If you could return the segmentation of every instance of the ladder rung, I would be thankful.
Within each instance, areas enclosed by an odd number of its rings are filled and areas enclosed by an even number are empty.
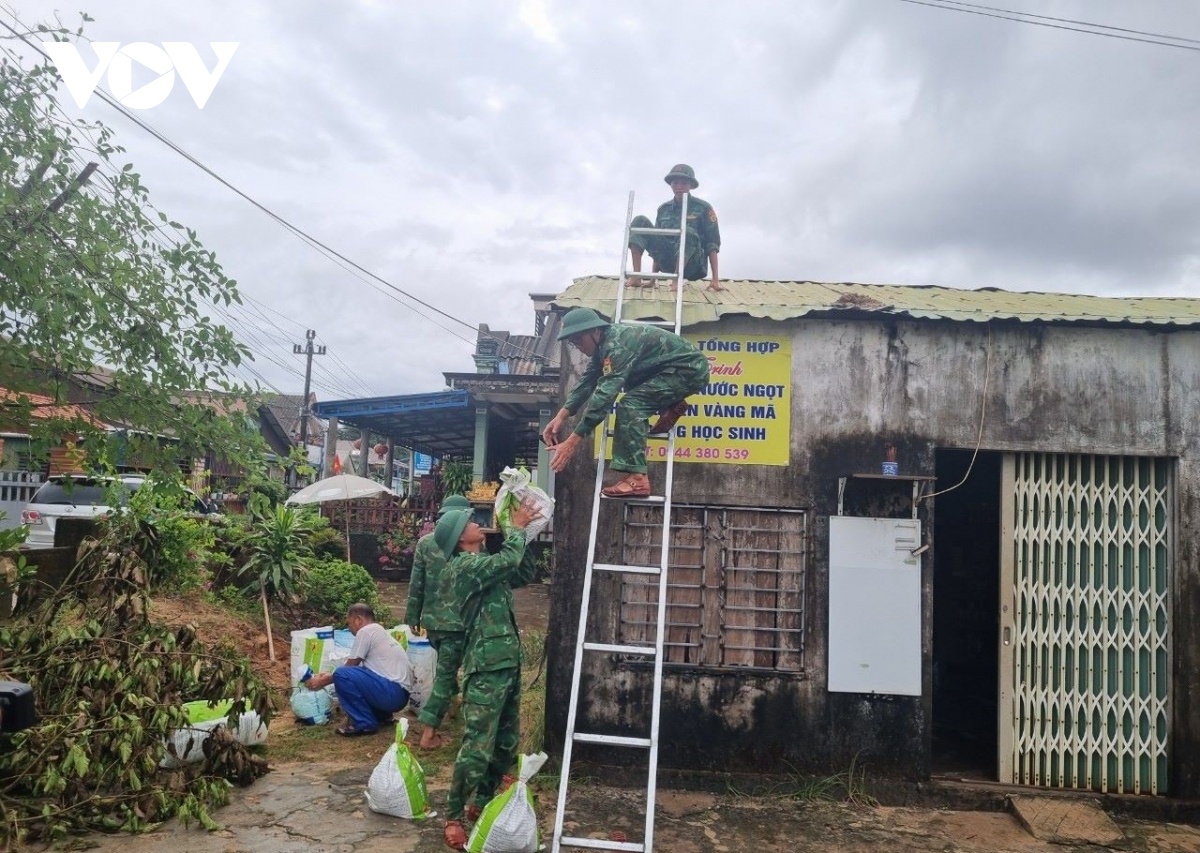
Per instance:
[[[616,746],[644,748],[651,748],[652,740],[648,738],[585,733],[577,733],[572,737],[575,742],[602,744]]]
[[[628,645],[622,645],[584,642],[584,646],[585,650],[597,652],[605,652],[617,654],[640,655],[650,657],[657,657],[657,650],[652,646]]]
[[[580,837],[573,837],[563,836],[560,840],[560,845],[566,847],[619,851],[644,851],[643,843],[630,842],[617,842],[609,840]]]
[[[665,433],[652,434],[647,435],[646,439],[650,441],[657,440],[669,440],[671,434]],[[616,434],[615,430],[605,428],[605,434],[607,438],[613,438]]]
[[[632,226],[630,229],[630,234],[656,235],[662,235],[667,236],[672,235],[677,236],[681,233],[679,228],[670,228],[650,226]]]
[[[656,575],[660,574],[661,568],[657,566],[624,565],[597,563],[593,565],[593,570],[620,573]]]
[[[626,278],[656,279],[661,280],[675,280],[679,277],[677,273],[669,272],[646,272],[627,272]]]
[[[602,494],[601,497],[605,499],[616,500],[631,504],[643,504],[664,503],[665,499],[663,496],[652,496],[632,498],[616,496],[612,497]]]

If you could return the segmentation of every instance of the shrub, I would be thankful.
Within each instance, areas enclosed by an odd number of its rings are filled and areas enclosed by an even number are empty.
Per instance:
[[[345,557],[346,551],[346,543],[344,535],[340,531],[328,526],[328,520],[320,519],[325,522],[327,526],[317,528],[307,540],[315,558],[320,559],[341,559]]]
[[[304,577],[297,592],[299,600],[292,614],[293,621],[309,625],[342,624],[349,606],[360,601],[374,608],[377,622],[390,626],[393,618],[388,608],[383,604],[374,581],[368,572],[360,566],[340,559],[329,559],[314,562]]]

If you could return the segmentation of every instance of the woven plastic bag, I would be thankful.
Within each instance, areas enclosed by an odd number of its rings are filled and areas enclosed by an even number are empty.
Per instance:
[[[554,500],[543,490],[531,484],[531,473],[524,467],[517,469],[506,467],[499,475],[502,484],[497,493],[495,505],[495,513],[496,523],[506,531],[512,526],[511,513],[523,502],[529,502],[539,510],[541,517],[533,521],[525,528],[527,541],[536,538],[550,522],[554,511]]]
[[[290,699],[291,708],[298,722],[304,725],[323,725],[329,722],[332,714],[333,696],[330,687],[312,690],[302,684],[293,689]]]
[[[541,752],[534,755],[519,756],[517,778],[514,784],[493,798],[484,808],[472,831],[465,850],[469,853],[536,853],[541,845],[537,815],[528,783],[547,760],[547,753]]]
[[[410,819],[423,819],[437,814],[428,808],[429,799],[423,769],[404,741],[408,726],[408,720],[402,717],[396,725],[395,741],[385,753],[373,771],[369,780],[366,795],[368,807],[378,813]]]
[[[190,763],[199,762],[204,759],[203,746],[214,728],[228,726],[228,716],[233,700],[226,700],[211,706],[207,701],[201,700],[183,704],[191,725],[172,731],[168,737],[168,749],[158,765],[163,768],[174,768]],[[243,745],[252,746],[265,743],[269,729],[256,711],[247,710],[238,715],[236,726],[232,732],[236,740]]]

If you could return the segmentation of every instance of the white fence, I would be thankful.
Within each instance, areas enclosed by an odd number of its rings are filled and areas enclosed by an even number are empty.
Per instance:
[[[22,511],[29,500],[45,478],[40,472],[14,471],[0,470],[0,512],[4,513],[0,520],[0,529],[14,528],[20,525]]]

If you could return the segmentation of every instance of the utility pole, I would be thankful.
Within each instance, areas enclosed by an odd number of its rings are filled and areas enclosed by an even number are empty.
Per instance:
[[[314,347],[313,341],[316,334],[315,330],[308,329],[306,333],[306,344],[303,346],[299,344],[294,344],[293,349],[294,354],[306,354],[306,362],[305,379],[302,404],[300,411],[299,442],[307,460],[307,443],[308,421],[310,414],[310,397],[312,365],[313,355],[326,355],[326,349],[324,345]],[[293,486],[294,484],[295,474],[293,470]]]

